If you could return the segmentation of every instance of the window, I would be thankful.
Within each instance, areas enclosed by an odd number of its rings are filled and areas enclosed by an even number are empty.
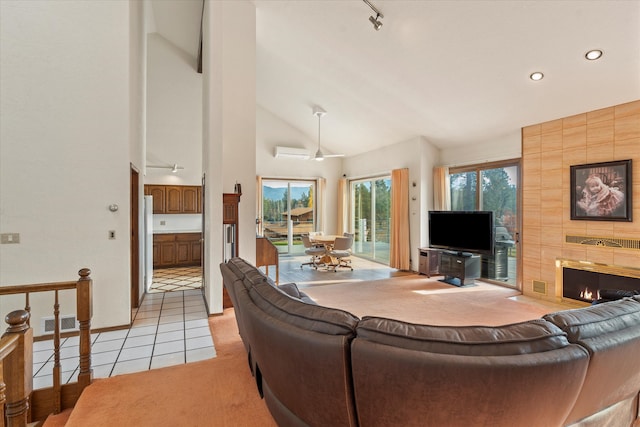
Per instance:
[[[304,254],[304,248],[299,235],[316,230],[316,213],[315,209],[316,203],[316,182],[312,180],[276,180],[262,179],[262,224],[264,236],[274,243],[280,254]]]

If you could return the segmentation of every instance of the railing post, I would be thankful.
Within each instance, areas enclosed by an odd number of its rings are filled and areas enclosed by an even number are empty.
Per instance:
[[[28,326],[29,314],[26,310],[17,310],[8,314],[4,319],[9,325],[4,335],[14,335],[19,336],[18,344],[15,350],[5,358],[2,365],[4,381],[6,385],[5,393],[6,399],[6,418],[8,427],[23,427],[27,425],[29,404],[29,397],[33,389],[33,330]]]
[[[91,366],[91,347],[90,330],[92,314],[92,280],[90,277],[91,270],[87,268],[84,268],[79,271],[80,278],[77,283],[77,313],[80,331],[79,340],[79,349],[80,355],[78,381],[78,397],[81,394],[85,387],[92,383],[93,373]]]

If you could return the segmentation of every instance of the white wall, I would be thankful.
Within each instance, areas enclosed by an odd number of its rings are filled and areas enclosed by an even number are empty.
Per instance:
[[[409,168],[410,228],[411,269],[417,271],[418,267],[418,248],[427,244],[427,211],[433,207],[432,196],[433,192],[432,173],[433,166],[439,163],[439,151],[421,136],[411,140],[389,146],[367,153],[356,156],[345,158],[343,171],[348,179],[354,179],[385,174],[391,174],[392,169]]]
[[[310,160],[283,158],[274,159],[274,152],[275,146],[283,146],[301,148],[313,153],[317,148],[317,142],[264,108],[257,106],[256,111],[257,126],[256,131],[256,174],[265,178],[304,179],[325,178],[327,194],[324,207],[325,213],[324,231],[328,234],[336,233],[337,221],[337,183],[342,174],[342,158],[328,158],[321,162]],[[309,111],[309,120],[316,120]]]
[[[251,262],[255,261],[255,179],[256,173],[255,152],[256,148],[255,87],[255,5],[251,2],[217,1],[205,3],[204,13],[203,39],[207,41],[203,46],[203,113],[206,118],[203,122],[203,169],[206,175],[205,198],[205,256],[203,262],[205,270],[205,296],[208,302],[210,313],[220,313],[222,309],[222,280],[218,263],[223,261],[222,216],[222,193],[232,193],[236,182],[241,183],[243,192],[239,208],[239,255]]]
[[[486,162],[520,158],[521,156],[521,133],[519,129],[513,133],[496,140],[483,142],[472,142],[467,145],[449,148],[441,150],[440,163],[437,165],[446,166],[459,166]]]
[[[2,124],[0,128],[0,233],[20,233],[21,244],[0,245],[0,285],[76,280],[79,268],[90,267],[93,280],[93,328],[126,324],[130,319],[129,241],[130,110],[129,3],[94,0],[90,2],[2,0],[0,4],[0,76]],[[75,313],[75,306],[65,294],[62,298],[61,314]],[[16,308],[9,298],[3,298],[0,307],[1,314]],[[120,206],[119,212],[111,213],[107,207],[114,202]],[[108,240],[108,230],[115,230],[117,239]],[[39,310],[40,301],[32,301],[35,316]]]
[[[193,66],[195,59],[157,33],[150,33],[147,37],[147,108],[146,159],[148,165],[165,166],[176,164],[184,168],[174,174],[168,169],[147,168],[144,183],[149,184],[186,185],[201,185],[202,169],[202,75],[196,72]]]

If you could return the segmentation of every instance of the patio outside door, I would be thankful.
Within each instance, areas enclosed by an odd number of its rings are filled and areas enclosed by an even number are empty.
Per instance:
[[[390,249],[391,181],[390,176],[374,178],[364,180],[352,181],[350,191],[352,216],[353,220],[352,227],[355,233],[353,253],[359,256],[383,263],[389,264]]]
[[[450,172],[451,210],[485,210],[494,212],[495,228],[495,252],[493,256],[482,256],[482,278],[491,280],[512,286],[518,286],[518,249],[519,223],[518,219],[519,179],[519,163],[516,161],[497,164],[453,169]]]
[[[279,254],[304,255],[304,248],[300,236],[311,231],[316,231],[316,223],[315,202],[316,188],[315,181],[309,180],[292,181],[288,180],[274,180],[262,179],[262,186],[263,204],[262,209],[263,215],[262,220],[264,236],[272,242],[277,247]]]

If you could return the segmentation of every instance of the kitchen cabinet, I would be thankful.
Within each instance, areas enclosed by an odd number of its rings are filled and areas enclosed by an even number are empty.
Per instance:
[[[144,194],[153,196],[153,214],[197,214],[202,213],[202,188],[199,186],[179,186],[157,185],[144,185]]]
[[[202,250],[201,233],[167,233],[165,234],[154,234],[153,244],[154,264],[154,268],[163,268],[185,266],[197,266],[201,265],[202,256],[201,252]]]
[[[183,196],[182,198],[183,193],[182,188],[178,186],[165,186],[165,214],[178,214],[183,213]]]
[[[201,187],[191,186],[186,186],[182,188],[182,213],[201,213]]]
[[[240,199],[240,194],[234,193],[223,193],[223,224],[237,224],[238,220],[238,206]]]
[[[226,260],[239,255],[239,248],[238,244],[239,238],[239,226],[238,207],[241,195],[240,193],[223,193],[223,217],[224,237],[225,241],[224,248],[224,259]]]
[[[153,199],[153,214],[165,214],[165,185],[144,185],[144,195],[151,195]]]

